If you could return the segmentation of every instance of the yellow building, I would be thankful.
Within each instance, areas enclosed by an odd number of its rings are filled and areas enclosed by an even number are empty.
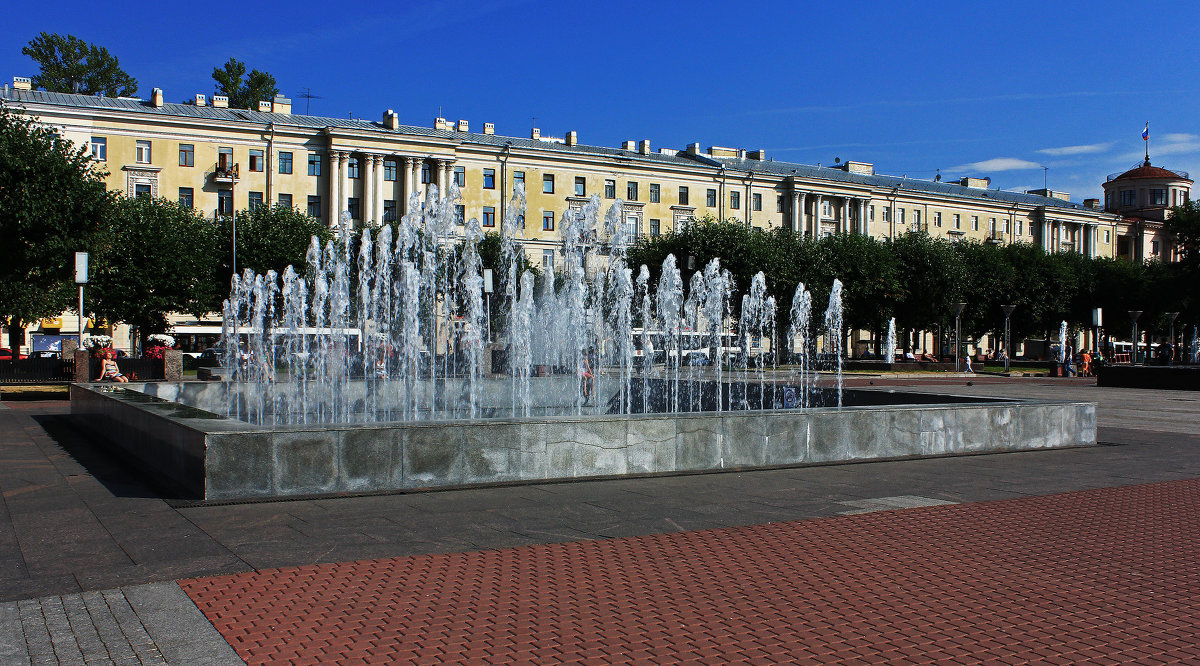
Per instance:
[[[18,77],[0,93],[0,104],[19,108],[89,149],[108,171],[108,187],[131,196],[144,195],[176,199],[210,217],[258,205],[282,203],[333,224],[345,211],[359,223],[378,223],[403,214],[411,194],[435,183],[442,192],[452,180],[461,187],[462,219],[478,218],[485,230],[499,230],[516,182],[524,183],[527,194],[526,248],[532,260],[552,267],[560,248],[556,227],[563,210],[580,207],[595,193],[607,201],[623,200],[627,226],[637,235],[667,233],[694,217],[713,216],[764,228],[784,226],[812,235],[860,233],[887,239],[918,228],[938,237],[1036,243],[1050,251],[1074,251],[1093,256],[1114,256],[1120,215],[1075,202],[1058,192],[1016,193],[990,189],[988,179],[966,178],[953,183],[877,175],[872,164],[852,161],[825,167],[770,160],[764,151],[690,145],[683,149],[651,148],[650,140],[628,141],[618,148],[582,144],[574,130],[559,137],[543,136],[535,127],[527,137],[502,136],[490,122],[473,132],[467,120],[435,119],[431,126],[406,125],[389,109],[377,120],[324,118],[292,113],[291,101],[280,96],[254,110],[231,109],[226,98],[197,94],[190,103],[169,103],[157,87],[148,99],[97,97],[30,90],[29,79]]]

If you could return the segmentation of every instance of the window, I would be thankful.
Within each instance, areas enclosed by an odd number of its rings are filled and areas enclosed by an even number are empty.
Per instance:
[[[656,183],[651,183],[649,186],[649,201],[652,203],[659,203],[661,194],[660,189],[660,185]]]
[[[717,193],[716,189],[710,189],[712,188],[706,190],[706,206],[711,208],[716,207],[717,203]]]
[[[1167,202],[1166,189],[1150,189],[1150,205],[1155,206],[1165,206]]]
[[[607,199],[616,199],[615,180],[607,179],[604,182],[604,197]]]
[[[971,216],[971,231],[979,231],[979,223],[978,216]]]
[[[232,170],[234,166],[233,157],[233,149],[230,147],[218,147],[218,169],[222,171],[227,171]]]
[[[752,211],[762,211],[762,197],[761,193],[752,193]]]
[[[586,179],[583,177],[575,177],[574,182],[574,195],[580,197],[586,196]]]
[[[353,220],[361,220],[361,214],[360,199],[358,198],[352,197],[347,199],[347,209],[350,214],[350,218]]]
[[[730,191],[730,208],[736,210],[740,209],[740,192],[736,191]]]
[[[179,203],[182,207],[190,210],[194,208],[194,192],[193,188],[187,187],[180,187],[178,193],[178,199]]]
[[[905,225],[906,212],[904,208],[897,208],[897,221],[900,226]]]
[[[263,193],[260,191],[250,191],[248,194],[248,207],[250,210],[254,210],[263,205]]]
[[[830,201],[826,200],[822,202],[821,209],[821,217],[832,217],[832,205]],[[903,222],[903,215],[901,215],[901,222]]]
[[[151,163],[151,141],[139,141],[136,142],[136,150],[135,161],[138,163],[147,164]]]
[[[679,189],[678,200],[678,204],[684,206],[689,205],[689,188],[686,186],[680,186]]]
[[[307,198],[307,215],[312,218],[320,220],[321,216],[321,201],[320,196],[309,195]]]
[[[1111,230],[1105,230],[1104,237],[1104,242],[1107,244],[1111,243]]]
[[[1122,190],[1120,193],[1121,206],[1136,206],[1136,190]]]
[[[916,230],[920,230],[921,226],[921,210],[914,210],[913,221],[913,228]]]
[[[397,160],[391,159],[385,159],[383,162],[384,180],[393,182],[397,180],[398,176],[398,171],[399,165]]]
[[[640,221],[638,216],[634,215],[628,215],[626,218],[626,225],[627,233],[630,238],[637,238],[640,234]]]
[[[223,216],[228,216],[233,214],[233,199],[231,190],[220,190],[218,193],[218,205],[217,214]]]
[[[420,176],[422,184],[430,184],[432,181],[432,172],[431,165],[424,161],[421,165]]]
[[[283,174],[293,174],[293,153],[282,151],[278,153],[278,173]]]
[[[385,200],[383,203],[383,222],[392,222],[396,220],[396,214],[397,208],[395,200]]]
[[[543,174],[543,180],[542,191],[546,194],[553,194],[555,190],[555,178],[553,174]]]
[[[1159,241],[1153,240],[1151,243],[1151,254],[1157,256],[1159,253]]]
[[[263,158],[264,152],[261,150],[249,150],[249,170],[253,172],[260,172],[264,170]]]
[[[307,172],[309,176],[321,176],[321,155],[314,153],[309,153],[307,160]]]
[[[483,214],[482,227],[495,227],[495,207],[491,206],[485,206],[483,209]]]
[[[193,144],[179,144],[179,166],[190,167],[194,167],[194,159],[195,157]]]
[[[652,218],[649,221],[649,232],[651,236],[659,236],[661,227],[661,220]]]
[[[152,187],[148,184],[135,184],[135,198],[139,198],[144,197],[148,198],[152,196]]]
[[[638,183],[634,181],[627,181],[627,195],[626,199],[629,201],[638,201],[639,196],[638,187]]]
[[[495,169],[483,169],[483,189],[495,189]],[[514,172],[514,180],[524,183],[524,172]],[[520,178],[517,180],[517,174],[520,174]]]
[[[453,172],[453,180],[456,185],[460,187],[465,187],[466,183],[465,172],[465,167],[454,167]]]
[[[107,157],[107,152],[106,137],[98,137],[92,136],[90,144],[90,151],[91,157],[99,161],[106,161]]]
[[[935,227],[939,228],[942,227],[942,212],[935,212],[934,219]]]
[[[293,207],[293,203],[292,194],[288,193],[280,193],[278,196],[278,205],[285,208],[290,209]]]
[[[994,236],[998,230],[997,221],[998,220],[995,217],[989,218],[989,230]]]
[[[891,208],[887,207],[883,207],[881,211],[882,218],[882,222],[891,222]]]
[[[360,159],[356,157],[350,157],[347,162],[347,178],[352,179],[356,179],[360,178]]]
[[[547,271],[553,271],[554,267],[554,250],[550,249],[544,249],[542,255],[542,268]]]
[[[868,211],[869,221],[875,221],[875,205],[868,205]]]
[[[455,205],[455,223],[461,226],[465,224],[465,205]]]
[[[784,213],[784,199],[783,195],[777,195],[777,213]]]
[[[551,211],[545,211],[543,214],[543,231],[553,231],[555,223],[555,214]]]
[[[961,214],[953,214],[953,227],[957,230],[961,229]]]
[[[1010,233],[1010,221],[1006,219],[1005,221],[1004,219],[1004,233],[1006,234]]]
[[[513,173],[514,187],[514,191],[518,182],[523,188],[525,185],[525,171],[514,171]],[[484,178],[486,183],[487,171],[489,170],[485,170]]]
[[[1023,220],[1016,220],[1016,235],[1023,235]]]

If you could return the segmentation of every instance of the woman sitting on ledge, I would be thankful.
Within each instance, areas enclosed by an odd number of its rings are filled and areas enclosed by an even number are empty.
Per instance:
[[[120,371],[119,367],[113,356],[111,351],[105,351],[101,353],[100,372],[100,377],[95,381],[111,381],[123,383],[130,381]]]
[[[927,351],[924,351],[921,356],[921,361],[935,363],[940,362],[939,359]]]

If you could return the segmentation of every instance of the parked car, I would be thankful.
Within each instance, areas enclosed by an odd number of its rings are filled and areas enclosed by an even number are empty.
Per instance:
[[[40,359],[57,359],[61,358],[61,352],[48,350],[33,351],[29,356],[29,358]]]
[[[7,348],[0,348],[0,361],[9,360],[13,360],[13,353],[11,349]],[[28,357],[23,354],[19,354],[18,359],[24,359]]]

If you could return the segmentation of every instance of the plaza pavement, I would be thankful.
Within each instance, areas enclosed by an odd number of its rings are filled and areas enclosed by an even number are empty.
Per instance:
[[[0,403],[0,664],[121,663],[539,662],[692,662],[1200,663],[1200,396],[1194,393],[1097,388],[1090,379],[851,379],[850,385],[969,394],[1096,400],[1100,447],[742,472],[326,499],[201,506],[174,499],[116,462],[72,426],[64,402]]]

